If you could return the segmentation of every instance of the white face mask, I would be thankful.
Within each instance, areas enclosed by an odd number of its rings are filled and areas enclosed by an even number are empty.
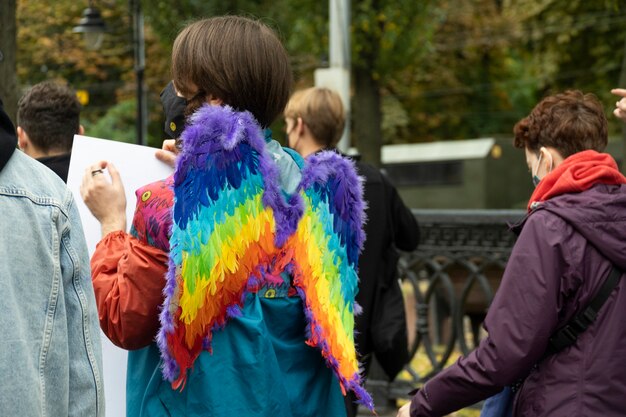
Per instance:
[[[542,155],[540,152],[535,168],[533,168],[532,173],[532,181],[534,186],[537,187],[539,183],[541,180],[537,175],[542,156]]]
[[[538,171],[539,169],[542,156],[542,154],[540,151],[536,166],[532,171],[532,181],[535,187],[537,187],[541,180],[538,175]],[[551,160],[550,163],[550,168],[546,174],[546,175],[550,172],[552,171],[553,166],[553,162],[551,154],[548,151],[548,155],[549,155]]]

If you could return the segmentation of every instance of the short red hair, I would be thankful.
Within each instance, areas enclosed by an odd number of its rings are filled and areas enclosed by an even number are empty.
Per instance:
[[[542,146],[555,148],[564,158],[581,151],[589,150],[604,151],[608,142],[608,124],[602,104],[594,94],[585,94],[577,90],[570,90],[562,93],[546,97],[533,109],[529,115],[518,122],[514,128],[514,146],[518,148],[526,148],[537,153]]]

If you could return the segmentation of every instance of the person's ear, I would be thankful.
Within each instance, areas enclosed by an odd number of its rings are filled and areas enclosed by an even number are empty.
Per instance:
[[[17,126],[16,132],[17,132],[18,141],[18,145],[21,150],[24,151],[27,149],[30,143],[30,140],[27,134],[21,126]]]
[[[83,125],[81,124],[80,123],[79,128],[77,133],[80,135],[84,135],[85,130]]]
[[[223,105],[223,100],[218,98],[215,98],[211,96],[207,96],[207,101],[210,105],[215,106],[219,106]]]
[[[302,135],[304,132],[304,127],[305,127],[303,119],[301,117],[297,117],[295,124],[295,128],[298,135]]]
[[[547,148],[542,146],[539,151],[541,158],[540,164],[544,166],[543,167],[544,172],[550,172],[554,165],[554,159],[552,154]]]

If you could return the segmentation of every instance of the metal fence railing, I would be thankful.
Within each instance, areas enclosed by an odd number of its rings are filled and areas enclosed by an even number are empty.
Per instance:
[[[414,359],[405,367],[405,371],[395,381],[387,382],[380,371],[371,372],[367,384],[377,406],[391,403],[400,398],[407,398],[410,390],[421,385],[444,368],[453,354],[468,354],[481,338],[481,323],[497,289],[516,237],[507,226],[522,219],[525,213],[517,210],[413,210],[414,214],[418,220],[421,234],[420,245],[416,251],[402,254],[399,263],[399,276],[403,281],[409,329],[410,352]]]

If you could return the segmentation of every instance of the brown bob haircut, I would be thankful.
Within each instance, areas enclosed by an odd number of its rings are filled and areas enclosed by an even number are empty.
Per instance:
[[[345,122],[345,113],[341,97],[335,91],[322,87],[313,87],[295,92],[287,104],[283,116],[295,119],[300,117],[310,130],[312,135],[318,143],[326,148],[334,148],[340,140],[344,130]]]
[[[238,16],[222,16],[200,20],[189,25],[180,32],[174,43],[172,54],[172,74],[175,86],[181,94],[190,99],[190,110],[193,111],[205,101],[207,97],[221,99],[224,103],[240,111],[249,110],[263,128],[269,126],[282,111],[289,97],[292,84],[292,73],[287,53],[277,36],[269,27],[258,21]]]
[[[518,122],[514,128],[514,145],[518,148],[526,148],[537,153],[542,146],[554,148],[565,158],[582,151],[591,150],[602,152],[606,148],[608,140],[607,121],[602,104],[594,94],[585,94],[577,90],[570,90],[565,92],[544,98],[531,112],[528,116]]]

